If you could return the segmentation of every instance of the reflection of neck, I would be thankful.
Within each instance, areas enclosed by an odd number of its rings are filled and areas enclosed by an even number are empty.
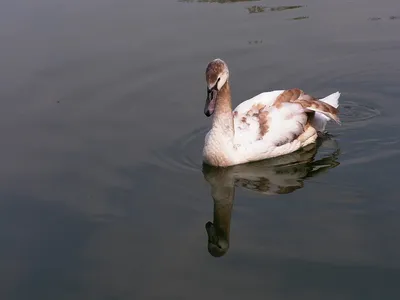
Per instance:
[[[222,131],[226,135],[233,138],[234,132],[233,119],[232,112],[231,95],[229,82],[227,81],[218,92],[216,101],[216,105],[213,120],[213,129]]]
[[[219,237],[221,239],[226,240],[229,244],[231,214],[233,206],[233,201],[219,201],[214,199],[214,208],[213,223],[215,227],[216,231],[216,233]]]
[[[222,180],[217,182],[217,184],[212,184],[211,189],[211,194],[214,201],[214,212],[213,221],[217,234],[221,239],[225,239],[229,243],[230,226],[233,203],[235,193],[235,189],[234,185],[233,178],[228,178],[231,176],[227,176]]]

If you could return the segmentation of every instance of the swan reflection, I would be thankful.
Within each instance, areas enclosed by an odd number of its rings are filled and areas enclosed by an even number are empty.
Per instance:
[[[333,152],[319,159],[316,159],[317,150],[326,142],[331,141],[325,138],[317,141],[317,144],[313,144],[294,153],[280,157],[252,163],[225,168],[218,168],[203,164],[203,173],[205,180],[211,185],[211,194],[214,204],[214,209],[213,222],[207,222],[205,226],[208,237],[208,250],[211,255],[215,257],[220,257],[227,253],[229,246],[230,223],[235,191],[235,187],[240,187],[264,194],[268,195],[285,194],[291,193],[304,186],[304,180],[317,175],[339,165],[338,158],[340,151],[337,145]]]

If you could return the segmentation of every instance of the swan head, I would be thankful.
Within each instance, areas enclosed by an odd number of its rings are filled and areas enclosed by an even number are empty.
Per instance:
[[[207,97],[204,112],[207,117],[211,116],[214,112],[216,104],[217,98],[218,93],[228,80],[229,76],[229,72],[227,64],[223,60],[219,59],[215,59],[207,65],[206,73],[207,93]]]

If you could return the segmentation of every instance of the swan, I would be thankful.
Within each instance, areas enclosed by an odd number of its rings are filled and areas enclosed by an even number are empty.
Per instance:
[[[226,167],[276,157],[294,152],[310,144],[315,143],[319,133],[323,133],[328,120],[333,120],[340,125],[340,120],[338,116],[338,110],[340,93],[336,92],[318,100],[312,96],[305,94],[303,90],[296,88],[285,90],[275,90],[261,93],[241,103],[232,111],[231,94],[229,80],[229,70],[227,64],[221,59],[217,58],[208,63],[206,70],[207,96],[204,113],[207,117],[213,116],[212,121],[212,127],[206,135],[203,150],[203,162],[209,165],[219,167]]]

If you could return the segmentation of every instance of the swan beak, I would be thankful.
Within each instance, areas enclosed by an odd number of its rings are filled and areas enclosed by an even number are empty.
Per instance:
[[[207,97],[204,110],[204,114],[208,117],[210,117],[214,112],[216,103],[217,93],[218,92],[216,88],[211,88],[213,89],[207,89]]]

